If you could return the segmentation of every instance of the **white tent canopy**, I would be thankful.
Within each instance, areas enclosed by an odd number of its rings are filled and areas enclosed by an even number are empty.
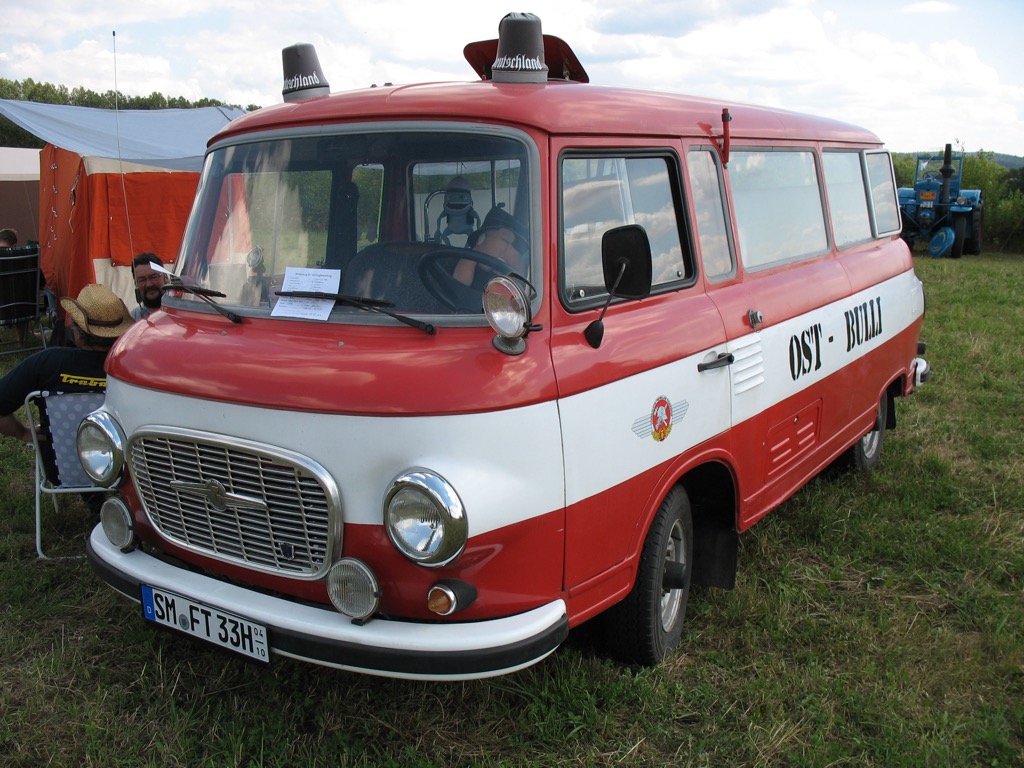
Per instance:
[[[7,181],[37,181],[40,177],[40,154],[39,149],[0,147],[0,182]]]
[[[111,110],[0,99],[0,114],[43,141],[84,156],[97,156],[171,169],[197,171],[201,169],[203,155],[209,138],[234,118],[244,114],[244,110],[230,107],[209,107],[194,109],[136,110]]]
[[[39,221],[40,150],[32,149],[0,147],[0,228],[13,228],[18,234],[19,245],[38,239]]]

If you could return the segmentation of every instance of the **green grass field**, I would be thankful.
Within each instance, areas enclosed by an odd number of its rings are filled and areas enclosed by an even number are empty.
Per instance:
[[[1024,766],[1024,397],[1024,257],[1001,255],[936,261],[919,256],[915,264],[928,293],[924,337],[935,376],[913,398],[897,402],[898,429],[888,434],[882,467],[874,475],[819,478],[741,537],[740,570],[735,591],[694,590],[681,648],[658,669],[636,669],[614,664],[595,651],[584,628],[545,662],[513,676],[468,683],[417,683],[359,676],[279,658],[267,669],[144,625],[137,608],[101,583],[83,560],[40,562],[34,557],[31,452],[8,438],[0,441],[0,760],[3,766],[771,766]],[[90,522],[78,498],[64,502],[59,519],[49,513],[46,534],[58,551],[78,552]],[[3,371],[16,359],[0,358]]]

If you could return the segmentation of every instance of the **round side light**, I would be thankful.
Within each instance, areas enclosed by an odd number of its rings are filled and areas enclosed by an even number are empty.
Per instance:
[[[470,606],[474,603],[477,597],[477,590],[472,584],[458,579],[441,579],[428,590],[427,605],[428,610],[440,616],[449,616]]]
[[[488,323],[498,335],[508,339],[520,338],[528,332],[532,317],[529,298],[521,283],[509,276],[498,276],[491,279],[485,287],[483,294],[483,310]]]

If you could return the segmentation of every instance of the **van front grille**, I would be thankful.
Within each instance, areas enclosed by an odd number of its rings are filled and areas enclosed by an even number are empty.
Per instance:
[[[164,434],[149,432],[134,436],[129,449],[130,466],[135,484],[150,521],[161,536],[187,549],[244,566],[299,578],[319,578],[330,564],[332,537],[340,513],[337,490],[327,471],[307,458],[251,443],[225,442],[189,434]]]

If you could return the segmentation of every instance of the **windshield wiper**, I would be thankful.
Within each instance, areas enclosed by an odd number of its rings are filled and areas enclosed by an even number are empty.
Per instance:
[[[279,291],[275,294],[280,297],[289,297],[333,300],[344,305],[355,307],[365,311],[378,312],[431,335],[436,334],[436,328],[431,324],[400,314],[388,310],[387,307],[394,307],[393,302],[365,297],[359,297],[336,293],[331,293],[312,291]]]
[[[191,293],[214,308],[218,312],[227,318],[232,322],[237,324],[242,322],[242,317],[222,306],[212,299],[214,297],[225,298],[227,294],[214,290],[199,286],[193,286],[178,282],[171,282],[160,287],[164,292],[176,290]]]

